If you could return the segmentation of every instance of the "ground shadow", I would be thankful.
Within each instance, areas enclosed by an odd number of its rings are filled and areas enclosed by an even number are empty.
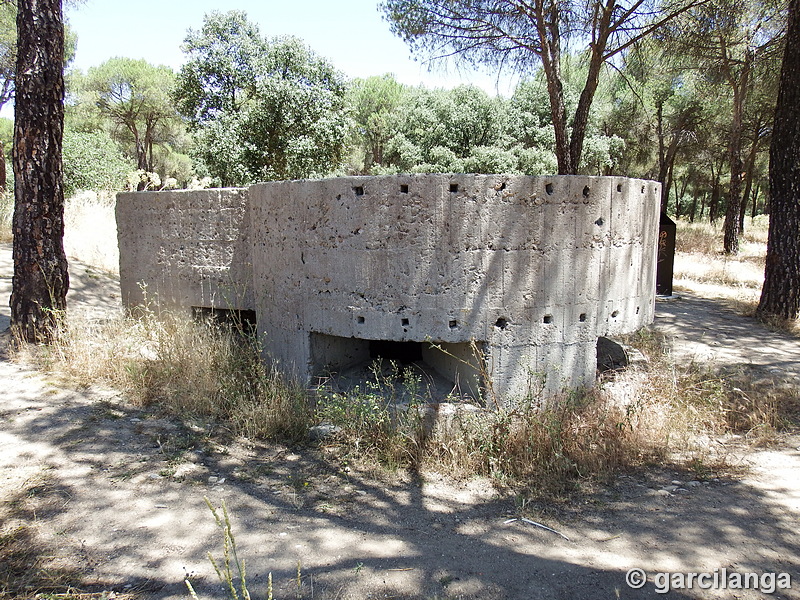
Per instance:
[[[23,444],[48,444],[49,462],[66,466],[49,470],[53,487],[70,500],[64,511],[77,510],[75,518],[52,517],[106,562],[94,570],[104,574],[115,565],[125,565],[125,579],[104,578],[107,586],[139,585],[141,597],[172,598],[185,596],[185,586],[174,565],[183,565],[202,598],[225,597],[204,556],[210,551],[221,557],[220,538],[202,498],[228,503],[241,554],[247,558],[252,597],[266,597],[267,573],[272,573],[277,597],[374,598],[697,598],[701,593],[676,590],[658,595],[652,581],[638,591],[625,585],[626,569],[636,566],[651,572],[671,566],[709,572],[722,567],[760,572],[787,571],[800,581],[800,544],[791,517],[775,496],[738,481],[715,481],[681,493],[655,494],[665,482],[633,477],[605,490],[608,495],[558,525],[571,540],[511,518],[519,515],[513,498],[495,497],[470,502],[458,496],[458,486],[447,488],[421,475],[390,480],[344,469],[318,448],[253,445],[244,456],[234,456],[227,448],[236,441],[210,430],[197,431],[197,424],[115,402],[55,401],[32,413],[4,419],[2,429]],[[175,480],[174,462],[178,456],[202,469],[200,478]],[[738,549],[754,543],[764,550],[743,555]],[[789,486],[777,495],[796,493]],[[297,561],[302,566],[297,590]]]

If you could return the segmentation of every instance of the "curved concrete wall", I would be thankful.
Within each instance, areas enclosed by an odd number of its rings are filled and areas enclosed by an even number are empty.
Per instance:
[[[266,351],[289,372],[303,380],[370,358],[371,340],[420,343],[425,360],[442,374],[471,388],[488,385],[504,401],[515,401],[543,386],[546,393],[594,382],[597,336],[633,331],[653,320],[659,183],[617,177],[458,175],[398,175],[273,182],[251,186],[247,195],[248,220],[241,218],[245,195],[242,190],[120,195],[118,202],[121,254],[121,275],[126,302],[134,298],[129,283],[138,276],[158,281],[162,289],[179,289],[168,297],[171,303],[196,306],[210,298],[235,298],[231,308],[255,308]],[[208,270],[206,255],[217,270],[215,282],[199,285],[200,294],[183,289]],[[149,235],[162,258],[136,271]],[[147,233],[131,222],[144,205],[151,211]],[[248,290],[244,293],[221,292],[225,284]],[[215,207],[237,217],[219,221]],[[184,234],[185,220],[194,222]],[[175,277],[187,284],[171,285]]]

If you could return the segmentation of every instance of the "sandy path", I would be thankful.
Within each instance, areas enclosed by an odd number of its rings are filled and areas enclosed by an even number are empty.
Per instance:
[[[266,573],[273,572],[279,598],[297,598],[293,577],[299,560],[302,566],[302,598],[478,598],[485,599],[706,598],[764,598],[759,591],[678,590],[658,595],[652,578],[657,571],[719,571],[789,572],[794,589],[778,591],[771,598],[800,598],[800,451],[800,437],[786,437],[779,447],[745,454],[750,471],[738,479],[695,482],[689,473],[654,470],[646,474],[623,477],[550,525],[565,534],[569,540],[521,521],[507,522],[515,512],[515,499],[500,497],[485,481],[451,484],[433,475],[379,481],[363,473],[333,471],[321,455],[312,452],[234,442],[223,448],[204,436],[201,427],[123,405],[110,390],[74,391],[17,364],[0,361],[0,492],[7,501],[19,494],[24,482],[35,483],[37,514],[4,513],[6,519],[27,519],[69,567],[100,588],[120,592],[137,589],[147,598],[185,598],[183,577],[191,575],[202,598],[224,597],[205,555],[210,550],[220,556],[219,537],[202,497],[229,503],[241,554],[247,558],[254,597],[265,597]],[[751,320],[741,323],[698,298],[680,302],[658,306],[658,324],[677,338],[676,352],[694,342],[714,348],[709,331],[722,335],[722,324],[693,326],[696,302],[729,324],[727,340],[735,340],[737,331],[760,340],[758,347],[782,351],[764,360],[764,368],[791,368],[798,344],[789,340],[768,341]],[[642,567],[651,577],[643,590],[632,590],[624,583],[627,569]],[[73,264],[75,290],[89,290],[96,276]],[[10,285],[8,252],[0,252],[0,285]],[[99,286],[100,304],[115,300],[113,287]],[[728,352],[717,352],[717,360],[727,360]]]

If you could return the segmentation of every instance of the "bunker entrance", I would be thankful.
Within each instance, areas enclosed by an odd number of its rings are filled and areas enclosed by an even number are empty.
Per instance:
[[[453,400],[477,401],[484,396],[484,343],[459,343],[399,341],[347,338],[316,333],[311,333],[312,374],[342,390],[349,390],[380,377],[384,383],[394,378],[399,386],[404,385],[410,375],[419,382],[418,388],[423,400],[434,402]]]

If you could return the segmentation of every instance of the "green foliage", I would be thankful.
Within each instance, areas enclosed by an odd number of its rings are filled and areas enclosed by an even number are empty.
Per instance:
[[[183,47],[189,59],[180,72],[175,96],[179,109],[190,122],[196,135],[195,155],[211,176],[218,178],[225,185],[242,185],[258,181],[302,178],[324,175],[336,169],[342,160],[348,123],[344,110],[345,83],[342,75],[297,38],[281,37],[270,40],[262,39],[257,27],[249,22],[242,11],[231,11],[227,13],[212,12],[206,16],[201,32],[189,31]]]
[[[510,99],[491,97],[475,86],[460,86],[450,90],[403,87],[389,76],[356,82],[349,96],[350,107],[357,129],[352,143],[358,145],[354,155],[364,156],[363,164],[355,168],[356,173],[433,172],[519,173],[535,175],[551,174],[557,171],[557,161],[553,151],[554,135],[544,82],[540,77],[523,81]],[[607,174],[615,171],[622,160],[626,147],[625,139],[600,132],[601,123],[597,115],[593,114],[582,171],[592,173]],[[577,102],[577,94],[571,86],[565,93],[571,103]]]
[[[316,416],[319,421],[336,427],[338,439],[354,458],[366,458],[377,461],[391,468],[416,465],[422,456],[422,442],[425,437],[425,405],[428,400],[421,376],[410,367],[404,367],[394,362],[375,360],[370,367],[371,377],[346,392],[323,390],[317,404]]]
[[[352,143],[360,147],[363,158],[362,170],[368,173],[374,164],[379,167],[384,163],[388,143],[399,129],[398,114],[409,91],[407,87],[399,83],[390,75],[383,75],[355,81],[349,86],[347,96],[347,105],[353,122]]]
[[[171,69],[165,66],[154,66],[145,61],[126,58],[112,58],[97,67],[91,68],[85,76],[74,74],[71,81],[78,97],[78,103],[88,118],[101,126],[83,127],[92,130],[100,129],[104,120],[109,124],[108,130],[112,136],[136,160],[136,167],[148,171],[156,171],[155,147],[169,142],[180,136],[181,122],[171,100],[175,77]]]
[[[9,157],[13,142],[13,135],[14,123],[13,119],[5,118],[0,118],[0,143],[2,143],[7,157]]]
[[[17,33],[16,28],[16,6],[9,2],[1,2],[0,7],[0,107],[6,104],[13,96],[16,61]]]
[[[512,151],[503,149],[495,146],[477,146],[472,149],[470,154],[464,161],[464,171],[472,173],[512,173],[517,171],[518,167],[518,158]]]
[[[124,190],[127,173],[135,169],[135,163],[123,156],[117,144],[104,132],[78,132],[67,129],[64,133],[63,146],[64,186],[65,195],[68,197],[80,190]]]

